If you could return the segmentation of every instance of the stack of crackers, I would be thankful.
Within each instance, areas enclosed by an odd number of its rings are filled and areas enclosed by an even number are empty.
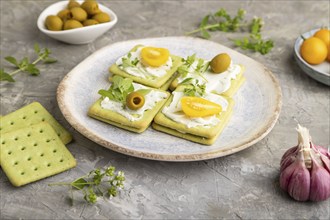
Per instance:
[[[1,136],[0,141],[1,146],[0,151],[0,164],[4,172],[14,186],[20,186],[48,177],[72,168],[76,166],[76,161],[65,145],[72,141],[72,137],[68,131],[58,123],[50,113],[38,102],[34,102],[16,111],[4,116],[0,120],[0,132]]]
[[[226,106],[223,111],[216,115],[219,122],[215,125],[209,126],[200,126],[190,127],[185,124],[174,120],[163,113],[163,109],[171,105],[174,95],[170,95],[167,99],[160,102],[152,109],[144,112],[144,117],[137,121],[132,121],[112,109],[103,108],[101,103],[104,98],[103,96],[93,104],[89,110],[88,115],[102,121],[130,131],[141,133],[147,128],[153,120],[152,127],[157,130],[198,143],[209,145],[213,144],[225,127],[231,116],[234,104],[232,97],[241,86],[245,80],[243,73],[245,69],[242,65],[234,65],[239,70],[235,77],[230,79],[230,86],[224,90],[220,90],[207,87],[210,86],[206,83],[206,95],[201,98],[206,98],[213,94],[219,96],[217,99],[221,99]],[[164,90],[167,92],[182,92],[186,86],[179,84],[191,78],[195,84],[205,83],[199,81],[198,77],[194,78],[193,72],[189,73],[184,76],[177,71],[180,66],[183,65],[185,60],[180,57],[170,54],[173,64],[164,76],[160,77],[140,77],[135,74],[130,73],[120,66],[117,62],[111,65],[109,69],[111,82],[114,75],[119,75],[123,77],[130,78],[136,83],[139,83],[153,90]],[[219,81],[218,85],[222,85],[220,81],[224,75],[218,74],[216,77],[214,73],[209,73],[207,68],[203,73],[203,79],[210,82]],[[135,52],[144,45],[137,45],[124,56],[129,57],[131,52]],[[184,115],[183,112],[178,112],[183,117],[190,118]]]

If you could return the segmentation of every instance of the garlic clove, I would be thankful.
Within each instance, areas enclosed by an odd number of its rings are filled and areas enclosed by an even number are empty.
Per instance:
[[[295,159],[296,157],[292,155],[288,155],[285,159],[281,161],[280,168],[280,170],[281,172],[293,163],[296,159]]]
[[[305,162],[300,162],[298,166],[296,166],[289,182],[288,187],[288,192],[291,197],[298,201],[306,201],[309,199],[310,189],[310,174],[304,163]]]
[[[320,146],[315,145],[311,143],[311,148],[312,148],[318,152],[319,152],[324,155],[328,157],[329,160],[330,158],[330,150],[327,148]]]
[[[322,154],[320,154],[321,160],[325,169],[330,173],[330,159],[326,156]]]
[[[294,147],[293,147],[287,150],[284,154],[281,159],[281,164],[282,162],[282,161],[286,159],[289,155],[291,156],[296,154],[298,150],[299,150],[297,146],[296,146]]]
[[[330,173],[317,162],[313,156],[312,157],[313,164],[312,166],[310,182],[310,195],[309,197],[311,201],[321,201],[326,200],[329,196],[330,198]]]

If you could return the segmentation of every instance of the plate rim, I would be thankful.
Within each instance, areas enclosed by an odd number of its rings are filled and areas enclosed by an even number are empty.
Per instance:
[[[165,37],[144,38],[121,41],[109,44],[97,50],[83,60],[78,64],[68,73],[67,73],[58,86],[57,91],[57,100],[59,108],[65,118],[74,129],[78,131],[78,132],[92,141],[102,146],[119,153],[139,158],[162,161],[175,162],[184,162],[206,160],[226,156],[241,151],[249,147],[263,139],[274,127],[279,117],[282,106],[282,91],[279,82],[270,70],[260,63],[254,60],[256,62],[264,68],[264,72],[268,75],[273,83],[274,89],[276,92],[276,104],[273,115],[268,120],[259,130],[258,132],[243,143],[233,146],[206,152],[204,153],[180,154],[181,155],[173,154],[160,154],[124,148],[123,147],[107,141],[101,138],[92,131],[87,129],[78,122],[65,104],[65,91],[68,89],[66,85],[67,80],[71,75],[74,69],[81,63],[82,63],[93,55],[106,48],[122,43],[143,40],[151,40],[175,38],[184,39],[189,39],[190,41],[211,42],[226,47],[225,46],[213,41],[197,38],[185,36],[169,36]],[[247,56],[240,53],[242,55]]]

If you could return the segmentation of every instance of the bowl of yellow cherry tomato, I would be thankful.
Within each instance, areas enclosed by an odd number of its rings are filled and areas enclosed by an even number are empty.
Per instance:
[[[308,75],[314,79],[326,85],[330,86],[330,30],[327,28],[318,28],[305,33],[298,37],[295,43],[294,50],[294,56],[298,64],[303,71]]]
[[[67,1],[60,1],[49,6],[44,10],[43,10],[38,19],[37,23],[39,30],[52,38],[64,42],[71,44],[83,44],[90,43],[113,27],[117,22],[117,16],[112,10],[94,0],[86,0],[82,1],[71,0]]]

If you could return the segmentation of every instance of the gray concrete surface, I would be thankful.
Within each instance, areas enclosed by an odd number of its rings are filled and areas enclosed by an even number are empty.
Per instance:
[[[296,202],[279,189],[279,165],[280,159],[285,150],[296,144],[296,120],[309,128],[315,142],[324,146],[329,146],[329,119],[330,97],[329,88],[311,79],[301,71],[293,59],[293,45],[296,38],[302,33],[320,26],[329,25],[329,1],[252,1],[123,1],[99,1],[117,12],[119,21],[113,29],[91,44],[77,46],[65,44],[49,38],[38,30],[36,24],[37,17],[43,9],[55,1],[9,0],[1,0],[0,29],[1,68],[9,69],[3,58],[9,55],[21,58],[33,52],[33,46],[36,41],[42,46],[50,48],[60,62],[41,68],[41,76],[33,77],[23,73],[16,76],[17,83],[1,83],[1,114],[6,114],[33,101],[39,101],[67,128],[72,132],[75,141],[67,146],[78,161],[78,166],[70,171],[18,188],[12,186],[1,169],[0,174],[0,219],[7,219],[326,219],[330,219],[329,200],[317,203],[305,202]],[[283,94],[283,108],[277,124],[268,136],[250,148],[230,156],[204,161],[184,163],[174,163],[145,160],[123,155],[104,148],[90,141],[72,129],[61,114],[55,96],[57,86],[63,77],[78,63],[98,49],[112,43],[129,39],[166,36],[179,36],[196,27],[203,16],[214,11],[221,7],[234,14],[239,7],[247,11],[246,19],[250,19],[254,16],[261,16],[266,23],[262,34],[275,40],[275,47],[270,54],[263,56],[257,53],[236,49],[267,66],[280,81]],[[118,197],[108,200],[101,200],[95,205],[88,205],[79,200],[72,206],[68,203],[66,187],[49,187],[47,183],[59,181],[70,181],[96,167],[102,167],[111,164],[126,173],[125,188]],[[219,33],[212,33],[212,40],[233,48],[233,44],[227,38],[242,37],[241,33]]]

